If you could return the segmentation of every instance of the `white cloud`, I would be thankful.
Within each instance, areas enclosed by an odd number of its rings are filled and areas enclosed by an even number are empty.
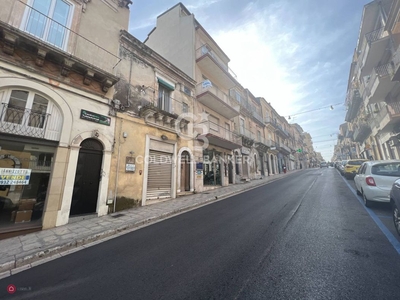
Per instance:
[[[191,4],[185,5],[187,9],[191,11],[191,12],[195,12],[196,10],[201,9],[207,8],[212,5],[219,2],[224,1],[222,0],[210,0],[206,1],[197,1],[193,4]]]

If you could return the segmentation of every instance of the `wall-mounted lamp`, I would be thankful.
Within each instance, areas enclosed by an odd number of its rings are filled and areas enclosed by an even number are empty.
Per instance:
[[[128,134],[127,132],[123,132],[123,138],[127,138]]]
[[[164,140],[168,140],[168,137],[165,135],[161,135],[161,139]]]
[[[334,110],[334,108],[332,104],[330,107],[330,110]]]
[[[134,152],[135,151],[130,150],[132,151],[129,152],[132,157],[134,153]]]

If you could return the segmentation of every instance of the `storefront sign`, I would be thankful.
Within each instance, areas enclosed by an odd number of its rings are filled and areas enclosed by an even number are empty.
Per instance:
[[[31,169],[26,169],[4,168],[0,168],[0,185],[28,185],[29,183],[31,173]]]
[[[97,123],[104,125],[110,126],[111,122],[111,118],[106,116],[102,115],[82,109],[81,111],[80,118],[85,120]]]
[[[290,160],[294,161],[295,159],[295,158],[291,153],[289,156]]]
[[[243,153],[241,154],[250,155],[250,149],[246,147],[242,147],[241,152]]]

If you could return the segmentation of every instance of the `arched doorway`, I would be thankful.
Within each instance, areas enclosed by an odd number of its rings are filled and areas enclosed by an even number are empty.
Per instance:
[[[189,151],[183,151],[181,155],[181,186],[180,190],[183,191],[190,191],[190,161],[191,163],[190,154],[187,152]]]
[[[92,213],[96,212],[98,193],[101,176],[101,170],[103,154],[103,146],[97,139],[86,139],[81,143],[76,170],[71,206],[70,215],[76,215]]]

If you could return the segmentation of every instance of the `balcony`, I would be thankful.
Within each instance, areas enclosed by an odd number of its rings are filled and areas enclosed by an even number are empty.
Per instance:
[[[364,122],[360,122],[362,123],[359,123],[357,128],[355,129],[353,137],[354,141],[359,143],[363,143],[367,137],[371,134],[372,131],[368,123]]]
[[[186,136],[191,138],[191,128],[189,128],[190,118],[182,117],[182,114],[191,113],[191,110],[187,111],[184,110],[182,102],[170,97],[162,99],[161,98],[156,101],[151,101],[140,109],[139,115],[144,118],[146,124],[168,131]]]
[[[198,101],[211,109],[221,115],[228,119],[232,119],[240,114],[239,106],[229,99],[228,95],[223,92],[214,86],[212,84],[210,81],[204,81],[196,86],[196,93]]]
[[[258,151],[263,152],[267,152],[270,147],[271,149],[272,142],[271,144],[271,140],[268,140],[263,137],[258,137],[256,140],[255,146]]]
[[[247,147],[251,147],[254,143],[256,139],[256,135],[254,134],[249,130],[245,128],[241,127],[239,129],[239,133],[242,138],[242,142],[243,146]]]
[[[399,46],[393,54],[392,59],[393,72],[391,80],[394,81],[400,81],[400,48]]]
[[[282,143],[279,143],[278,146],[278,150],[284,154],[287,155],[291,153],[291,149],[287,146]]]
[[[196,62],[201,69],[206,71],[207,74],[213,74],[214,77],[218,79],[218,83],[221,83],[224,87],[228,89],[234,87],[236,84],[236,76],[234,72],[228,67],[227,63],[224,62],[208,44],[203,44],[200,48],[196,50]]]
[[[384,29],[384,27],[380,28],[366,34],[363,42],[361,60],[362,61],[361,76],[365,76],[371,73],[373,69],[382,59],[386,51],[389,46],[389,42],[390,38],[388,34]]]
[[[369,96],[368,103],[369,104],[380,102],[384,102],[385,98],[394,87],[398,83],[391,80],[391,75],[393,72],[393,66],[389,63],[387,64],[381,65],[375,68],[374,68],[367,86],[367,95]]]
[[[237,134],[221,126],[210,121],[205,121],[196,125],[196,129],[202,130],[201,134],[197,136],[197,140],[204,142],[203,147],[207,148],[208,144],[217,146],[225,149],[232,150],[237,149],[242,147],[241,141],[241,137]]]
[[[381,132],[383,134],[391,132],[398,132],[398,124],[400,121],[400,102],[389,102],[391,103],[387,103],[387,105],[385,108],[381,109],[380,113],[376,117],[376,121],[379,125],[378,124],[378,128]]]
[[[0,132],[18,135],[44,139],[58,141],[61,133],[62,118],[56,118],[61,115],[57,108],[52,109],[53,115],[36,111],[29,109],[12,106],[2,102],[0,112]]]
[[[289,133],[284,129],[283,128],[280,124],[276,124],[276,126],[278,130],[276,132],[282,136],[284,138],[289,138]]]
[[[349,93],[348,101],[346,101],[348,105],[348,110],[345,117],[345,121],[350,122],[356,117],[359,110],[362,102],[363,102],[363,100],[360,95],[360,93],[358,89],[354,89],[356,90],[350,90],[350,95]]]
[[[265,125],[264,122],[263,118],[257,111],[253,110],[252,113],[253,118],[257,121],[260,122],[258,123],[264,126]]]
[[[266,116],[264,120],[265,124],[273,131],[277,130],[277,125],[276,121],[271,118],[272,117]]]
[[[68,76],[71,71],[81,75],[83,85],[90,85],[92,81],[100,82],[102,92],[107,92],[109,88],[117,82],[119,78],[114,75],[114,68],[120,62],[120,58],[63,25],[51,18],[19,0],[15,0],[11,6],[4,5],[0,14],[0,32],[3,37],[1,42],[4,54],[0,53],[6,59],[14,58],[15,64],[22,63],[19,58],[26,55],[24,67],[42,67],[46,64],[46,71],[50,72],[54,72],[53,76]],[[45,71],[43,67],[41,72]],[[17,51],[18,55],[14,55]]]

